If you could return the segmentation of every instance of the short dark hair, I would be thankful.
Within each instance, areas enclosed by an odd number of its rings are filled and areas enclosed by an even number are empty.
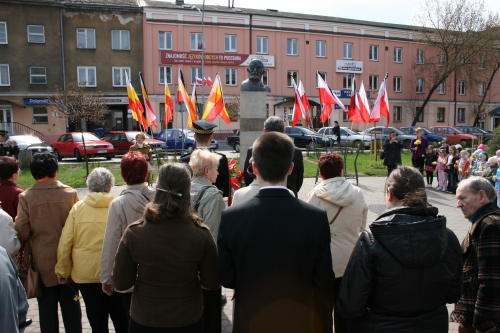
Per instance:
[[[145,182],[148,174],[148,163],[143,155],[138,151],[133,151],[127,153],[123,156],[120,164],[121,174],[123,179],[127,185],[132,185],[139,184]]]
[[[395,133],[397,132],[394,130],[390,130],[388,134]]]
[[[253,157],[259,173],[263,180],[273,182],[281,181],[286,178],[289,169],[292,162],[294,151],[294,146],[292,140],[285,134],[277,132],[266,132],[255,141],[253,145]]]
[[[343,160],[341,156],[332,152],[323,154],[318,161],[318,167],[323,178],[328,179],[341,176],[343,168]]]
[[[211,143],[209,142],[210,137],[214,134],[201,134],[195,133],[195,140],[198,144],[198,142],[205,143]]]
[[[48,152],[42,152],[40,153],[36,153],[33,157],[30,163],[30,169],[31,173],[35,180],[38,180],[47,177],[51,178],[55,176],[55,175],[58,170],[58,164],[57,159],[52,153]]]
[[[334,122],[335,124],[339,124],[339,123],[336,119]]]
[[[6,180],[11,178],[14,174],[18,172],[19,168],[19,164],[18,160],[12,157],[8,156],[3,156],[1,157],[0,158],[0,179],[2,180]]]
[[[275,132],[284,133],[285,129],[284,121],[280,118],[275,116],[270,116],[272,117],[267,118],[264,123],[264,128],[265,132]]]

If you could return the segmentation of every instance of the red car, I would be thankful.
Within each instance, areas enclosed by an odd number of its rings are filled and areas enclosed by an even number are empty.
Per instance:
[[[54,153],[60,162],[64,157],[75,157],[79,162],[83,160],[83,156],[85,156],[82,137],[82,133],[78,132],[72,132],[61,135],[59,139],[54,144]],[[84,132],[83,135],[85,142],[86,151],[88,156],[102,156],[109,160],[113,157],[114,153],[113,145],[105,141],[100,139],[93,134],[88,132]]]
[[[435,126],[428,129],[434,134],[442,136],[447,138],[450,144],[460,144],[463,148],[468,147],[472,147],[472,141],[477,139],[477,137],[473,135],[464,133],[454,127],[450,126]]]
[[[145,135],[146,139],[145,140],[146,143],[151,146],[153,152],[160,152],[166,149],[166,143],[160,140],[154,139],[147,134],[141,132],[135,131],[123,131],[114,134],[110,139],[105,140],[112,144],[115,150],[115,154],[119,155],[124,154],[128,152],[130,147],[136,142],[135,138],[137,134],[141,133]]]

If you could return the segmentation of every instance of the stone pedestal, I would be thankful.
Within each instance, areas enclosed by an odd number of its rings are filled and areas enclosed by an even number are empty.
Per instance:
[[[264,123],[266,119],[266,91],[241,91],[240,94],[240,166],[243,168],[247,153],[248,148],[252,146],[253,142],[263,133]]]

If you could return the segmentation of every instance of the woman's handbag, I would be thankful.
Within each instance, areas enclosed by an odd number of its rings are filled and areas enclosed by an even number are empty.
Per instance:
[[[434,171],[434,167],[432,166],[425,166],[425,171],[429,172],[433,172]]]
[[[16,263],[19,271],[19,277],[25,289],[28,299],[30,298],[41,297],[40,279],[32,254],[32,243],[31,238],[27,241],[23,241],[21,249],[16,259]]]
[[[385,159],[385,152],[383,149],[380,155],[380,159],[383,160]]]

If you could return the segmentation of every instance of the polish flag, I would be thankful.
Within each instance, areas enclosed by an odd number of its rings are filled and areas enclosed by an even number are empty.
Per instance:
[[[358,110],[360,116],[363,121],[363,123],[367,123],[369,121],[370,115],[369,105],[364,87],[363,80],[361,83],[359,92],[356,101],[356,110]]]
[[[329,88],[327,84],[317,71],[318,89],[320,102],[323,106],[322,113],[321,111],[320,121],[324,123],[328,120],[328,118],[332,111],[332,107],[331,104],[337,104],[343,110],[347,112],[344,105],[336,95],[332,93],[331,89]]]
[[[306,123],[309,127],[310,124],[309,113],[310,104],[306,95],[304,87],[301,80],[299,80],[299,84],[298,89],[299,93],[303,106],[305,110],[305,114],[302,116],[306,118]]]
[[[304,106],[302,102],[302,101],[299,90],[292,76],[291,78],[292,84],[294,88],[295,96],[293,112],[292,127],[294,127],[298,122],[300,118],[305,118],[307,117]]]
[[[380,86],[377,98],[376,100],[369,119],[370,123],[374,122],[379,121],[381,116],[384,116],[387,120],[386,128],[390,123],[389,103],[386,88],[388,72],[385,77]]]
[[[197,85],[201,85],[203,84],[203,80],[200,78],[196,77],[195,80],[195,84]]]
[[[211,86],[213,86],[213,82],[211,78],[209,76],[207,80],[206,78],[206,85]]]

